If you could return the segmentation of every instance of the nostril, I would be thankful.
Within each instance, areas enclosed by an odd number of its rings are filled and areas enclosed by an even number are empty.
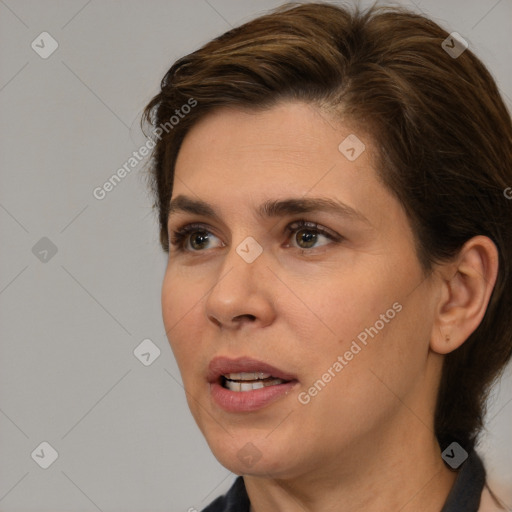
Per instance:
[[[233,321],[238,321],[236,320],[248,318],[250,321],[254,321],[256,318],[254,315],[250,314],[243,314],[245,315],[240,315],[233,318]]]
[[[249,320],[247,321],[253,322],[256,320],[256,316],[251,314],[242,314],[244,315],[239,315],[232,318],[232,322],[235,323],[239,323],[244,321],[245,320]],[[220,321],[215,317],[209,314],[208,318],[212,323],[219,327],[223,327],[223,323]]]

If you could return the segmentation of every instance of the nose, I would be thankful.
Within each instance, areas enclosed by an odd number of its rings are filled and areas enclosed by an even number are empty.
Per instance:
[[[272,291],[275,287],[272,273],[268,268],[264,251],[252,262],[245,261],[236,250],[235,244],[226,255],[215,283],[208,293],[205,303],[205,312],[209,321],[221,328],[234,330],[239,329],[244,325],[252,325],[265,326],[271,323],[275,315]]]

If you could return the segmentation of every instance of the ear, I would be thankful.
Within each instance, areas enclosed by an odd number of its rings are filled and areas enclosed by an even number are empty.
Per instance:
[[[463,344],[476,329],[484,317],[497,276],[499,260],[497,246],[486,236],[476,236],[466,242],[455,259],[448,263],[444,263],[437,269],[441,278],[441,291],[431,335],[430,347],[435,353],[446,354],[453,351]]]

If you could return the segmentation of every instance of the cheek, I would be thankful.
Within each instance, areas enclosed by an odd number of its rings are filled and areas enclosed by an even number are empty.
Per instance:
[[[194,356],[200,349],[197,345],[202,338],[200,334],[200,324],[197,320],[197,316],[202,304],[201,299],[205,293],[198,285],[194,286],[190,280],[176,275],[173,269],[168,268],[163,280],[161,297],[163,322],[168,340],[181,372],[189,367]],[[189,372],[183,372],[185,377]]]
[[[375,327],[375,319],[370,326],[361,328],[351,319],[350,329],[357,334],[348,333],[336,346],[324,345],[321,356],[314,349],[306,358],[314,364],[304,384],[305,394],[300,397],[311,402],[299,409],[304,415],[301,420],[305,423],[320,424],[327,437],[332,436],[331,443],[336,444],[342,431],[347,439],[362,433],[362,429],[371,430],[399,411],[408,392],[412,389],[422,370],[425,358],[417,346],[409,346],[406,342],[411,333],[409,322],[406,310],[401,310],[379,330],[380,322]],[[365,334],[365,345],[356,335],[361,332]]]
[[[189,315],[197,314],[197,308],[200,304],[206,290],[205,289],[204,281],[202,282],[190,274],[179,271],[176,264],[170,265],[168,264],[163,281],[161,293],[162,311],[163,319],[166,324],[166,330],[170,328],[174,331],[181,323],[187,323]]]
[[[343,393],[346,400],[354,405],[364,403],[369,396],[376,396],[376,402],[382,401],[389,392],[374,375],[383,377],[392,388],[405,389],[425,360],[429,329],[427,308],[420,289],[410,294],[420,280],[419,270],[410,263],[401,262],[390,269],[384,265],[376,265],[376,260],[369,258],[358,268],[338,272],[335,279],[321,279],[315,284],[309,283],[315,290],[309,297],[308,304],[316,314],[308,331],[316,342],[302,345],[304,359],[309,361],[306,387],[325,376],[325,380],[329,380],[329,369],[341,377],[333,378],[329,387],[331,392]],[[343,370],[336,371],[338,356],[342,357]],[[303,285],[301,296],[305,296],[306,284]],[[397,266],[407,270],[398,273]],[[325,399],[331,393],[323,393]],[[379,389],[385,394],[379,396]]]
[[[169,331],[178,318],[179,310],[182,307],[177,299],[178,290],[176,288],[176,280],[172,278],[171,272],[168,269],[165,274],[162,286],[161,293],[162,315],[167,334],[169,334]]]
[[[341,372],[343,379],[339,379],[333,387],[331,398],[343,397],[343,405],[338,412],[341,413],[347,407],[354,415],[353,419],[355,423],[375,420],[376,424],[385,416],[399,410],[402,403],[408,403],[425,383],[425,373],[428,360],[428,345],[430,326],[428,306],[419,296],[389,304],[384,300],[382,311],[378,310],[378,315],[370,315],[366,325],[356,328],[356,334],[346,338],[339,351],[347,362]],[[389,308],[393,304],[397,306]]]
[[[382,272],[375,271],[376,267],[367,266],[359,269],[354,268],[347,272],[338,272],[334,279],[330,276],[320,283],[316,282],[314,292],[309,294],[308,305],[315,314],[316,327],[320,333],[330,340],[329,344],[336,343],[336,349],[343,348],[347,345],[361,333],[366,333],[365,329],[372,329],[377,321],[379,331],[384,331],[393,320],[395,313],[392,307],[400,295],[394,283]],[[385,315],[384,320],[389,320],[384,325],[380,315]]]
[[[162,312],[162,316],[167,336],[171,340],[173,332],[181,313],[183,315],[181,309],[184,305],[177,300],[179,292],[177,285],[176,280],[172,278],[171,273],[167,269],[162,285],[161,296]]]

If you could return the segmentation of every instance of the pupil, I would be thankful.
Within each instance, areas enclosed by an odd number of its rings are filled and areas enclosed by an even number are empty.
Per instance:
[[[308,247],[308,248],[313,246],[316,240],[317,236],[318,235],[307,230],[302,230],[297,233],[303,233],[300,236],[301,241],[306,243],[306,247]],[[300,246],[300,241],[299,244]]]
[[[191,238],[191,243],[192,247],[197,248],[201,248],[201,247],[204,243],[208,241],[208,235],[200,234],[198,234],[199,232],[194,233]],[[199,239],[199,241],[196,246],[196,242],[198,241]]]

